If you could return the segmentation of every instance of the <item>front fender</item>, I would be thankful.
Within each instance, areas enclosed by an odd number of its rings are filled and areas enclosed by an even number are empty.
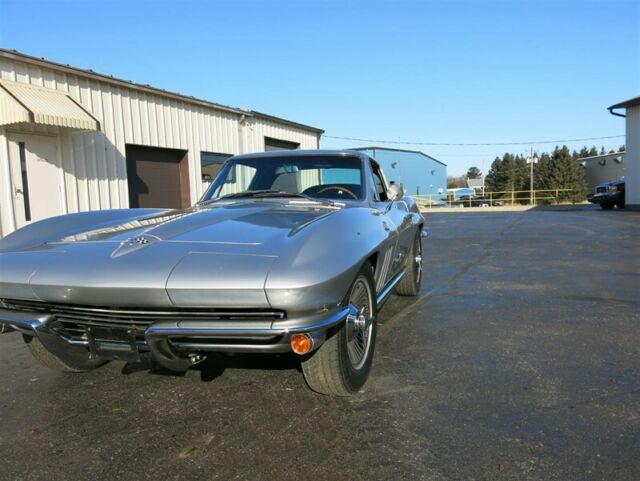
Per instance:
[[[348,208],[324,219],[286,239],[280,255],[269,272],[265,285],[265,291],[270,304],[273,308],[282,309],[288,312],[314,312],[333,309],[342,303],[357,273],[365,260],[379,249],[389,234],[380,227],[380,219],[372,214],[370,207]]]

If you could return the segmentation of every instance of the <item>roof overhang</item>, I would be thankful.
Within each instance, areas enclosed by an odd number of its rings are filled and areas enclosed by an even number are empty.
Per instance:
[[[100,130],[100,122],[71,97],[62,91],[4,80],[0,80],[0,125],[7,125],[19,123],[29,123],[52,126],[62,127],[80,130]]]

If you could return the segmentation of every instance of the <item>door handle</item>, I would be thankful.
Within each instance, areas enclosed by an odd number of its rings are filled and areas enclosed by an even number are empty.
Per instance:
[[[388,224],[388,223],[384,221],[383,220],[382,225],[385,231],[387,231],[387,232],[391,230],[391,229]]]
[[[15,195],[22,194],[24,194],[23,190],[14,186],[14,191]]]

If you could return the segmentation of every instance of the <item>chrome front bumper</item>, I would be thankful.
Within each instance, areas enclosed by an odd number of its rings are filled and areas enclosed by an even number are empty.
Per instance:
[[[327,331],[344,321],[348,315],[357,315],[357,309],[350,305],[331,312],[302,318],[284,319],[280,321],[251,322],[201,321],[194,320],[182,321],[159,321],[148,327],[144,333],[144,342],[132,345],[128,353],[137,357],[140,351],[148,350],[157,362],[169,369],[180,371],[188,368],[193,362],[192,353],[213,352],[255,352],[278,353],[291,351],[290,338],[293,334],[306,333],[313,339],[314,350],[318,348],[326,338]],[[0,323],[7,324],[25,335],[36,336],[48,350],[63,360],[85,360],[89,357],[102,357],[105,349],[99,351],[91,340],[73,340],[65,338],[54,331],[49,324],[57,318],[53,315],[40,312],[27,312],[0,308]],[[118,351],[114,350],[113,358],[127,360],[133,357],[118,357]]]

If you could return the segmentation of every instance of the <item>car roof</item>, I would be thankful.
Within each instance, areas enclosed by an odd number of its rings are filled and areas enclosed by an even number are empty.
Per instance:
[[[310,149],[300,150],[297,149],[293,150],[276,150],[265,152],[261,152],[242,154],[232,157],[235,160],[258,158],[283,157],[321,156],[330,156],[357,157],[363,159],[369,159],[368,155],[362,152],[354,151],[345,149],[341,150],[317,149]]]

